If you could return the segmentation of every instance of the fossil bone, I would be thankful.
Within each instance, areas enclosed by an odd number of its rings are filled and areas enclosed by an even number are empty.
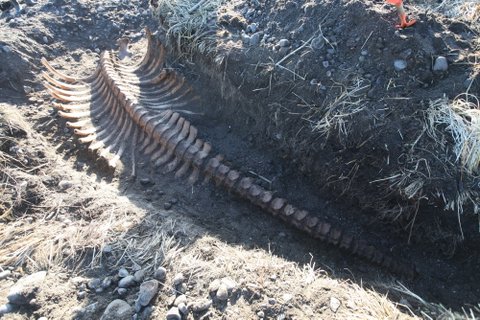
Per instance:
[[[254,204],[314,238],[356,255],[396,273],[413,278],[416,272],[413,264],[403,262],[386,255],[372,245],[333,226],[328,221],[321,221],[318,216],[299,208],[255,183],[253,179],[227,165],[222,156],[213,154],[210,144],[197,137],[197,129],[177,112],[176,108],[192,103],[194,96],[182,77],[164,67],[165,50],[158,39],[147,30],[148,42],[147,53],[141,62],[134,66],[126,66],[119,60],[114,52],[102,52],[100,59],[99,66],[91,77],[76,79],[56,70],[46,60],[41,59],[47,70],[43,75],[46,88],[55,99],[61,101],[54,104],[62,118],[70,120],[67,124],[74,129],[74,133],[82,143],[89,143],[89,150],[96,150],[99,155],[107,160],[110,166],[114,168],[123,155],[140,152],[149,157],[154,166],[163,167],[167,173],[176,170],[175,177],[182,177],[189,173],[188,182],[195,183],[202,175],[206,181],[211,180],[219,187],[225,189]]]

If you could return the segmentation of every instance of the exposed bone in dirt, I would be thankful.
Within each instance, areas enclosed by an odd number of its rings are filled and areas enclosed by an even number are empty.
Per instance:
[[[189,317],[266,318],[369,317],[379,318],[403,316],[393,301],[434,318],[452,314],[427,302],[439,302],[462,313],[461,306],[474,311],[478,293],[478,255],[475,217],[465,205],[462,226],[466,241],[455,240],[459,233],[456,214],[433,214],[446,204],[418,197],[433,194],[439,181],[447,203],[466,202],[450,191],[452,185],[467,191],[471,172],[459,186],[454,154],[447,150],[447,170],[425,150],[444,151],[423,134],[417,144],[418,130],[426,122],[415,110],[446,110],[457,92],[478,93],[475,62],[475,35],[467,24],[419,13],[415,7],[406,7],[420,22],[415,28],[395,33],[396,12],[377,3],[352,1],[331,5],[324,2],[229,2],[212,21],[224,28],[212,34],[217,43],[203,52],[216,55],[184,60],[174,60],[167,65],[184,74],[202,100],[184,116],[228,159],[232,159],[263,188],[274,191],[343,228],[391,250],[394,256],[412,259],[419,266],[420,276],[416,281],[392,285],[387,275],[361,261],[338,253],[334,248],[321,246],[234,197],[210,187],[191,187],[169,175],[158,174],[145,158],[138,161],[136,182],[107,168],[81,145],[77,145],[68,128],[52,119],[51,101],[40,85],[40,56],[46,56],[53,66],[76,78],[93,74],[101,50],[116,48],[117,39],[129,37],[133,62],[145,53],[146,43],[142,39],[143,26],[155,27],[144,3],[40,2],[32,6],[21,3],[25,11],[16,17],[1,17],[1,40],[0,97],[15,114],[23,114],[35,129],[21,130],[10,121],[3,125],[2,146],[2,190],[2,229],[2,268],[9,266],[10,275],[0,280],[2,304],[12,284],[25,273],[49,269],[51,273],[45,285],[66,284],[66,291],[44,290],[32,304],[15,310],[10,316],[63,318],[75,315],[84,319],[99,318],[110,303],[119,297],[134,309],[142,280],[127,288],[114,288],[121,282],[117,272],[123,266],[133,278],[140,267],[150,280],[160,265],[167,267],[167,280],[150,306],[139,311],[138,317],[162,317],[184,305],[172,306],[171,298],[186,290]],[[414,228],[386,225],[377,219],[378,211],[390,218],[404,212],[408,222],[418,208]],[[381,180],[397,175],[394,158],[409,150],[404,180]],[[225,289],[206,290],[216,279],[225,287],[231,277],[239,290],[227,289],[228,300],[222,304]],[[344,283],[344,279],[370,284],[389,299]],[[448,70],[437,74],[432,71],[438,54],[447,58]],[[446,92],[448,104],[430,104]],[[263,42],[258,32],[268,30],[270,42]],[[406,68],[397,72],[394,61],[406,62]],[[176,273],[182,272],[186,280],[173,284]],[[307,134],[314,122],[318,127],[317,136]],[[309,122],[298,116],[310,109]],[[421,72],[431,73],[428,81],[420,80]],[[449,138],[448,132],[437,126],[441,137]],[[187,55],[198,51],[192,47],[179,53]],[[316,21],[322,21],[322,38],[318,32]],[[451,257],[441,255],[457,245]],[[408,46],[412,51],[406,58],[402,55]],[[350,296],[366,297],[352,303]],[[423,49],[433,48],[432,59]],[[284,291],[293,295],[293,300],[283,296]],[[192,14],[203,12],[200,4]],[[87,277],[75,280],[70,274]],[[182,49],[183,41],[173,47]],[[359,77],[350,77],[352,69]]]

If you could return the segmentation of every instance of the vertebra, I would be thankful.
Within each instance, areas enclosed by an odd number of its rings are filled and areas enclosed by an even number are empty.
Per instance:
[[[73,129],[80,142],[89,144],[89,149],[96,152],[114,168],[119,160],[128,149],[133,155],[138,151],[150,157],[151,163],[158,167],[164,167],[166,172],[176,171],[175,176],[180,178],[190,172],[188,180],[192,184],[202,177],[254,204],[298,229],[304,231],[314,238],[333,245],[372,262],[398,274],[414,277],[415,271],[414,265],[398,261],[384,254],[375,247],[333,226],[307,211],[294,206],[285,199],[275,196],[269,191],[254,183],[253,179],[229,167],[220,155],[212,155],[212,148],[209,143],[197,138],[197,129],[174,109],[189,104],[195,97],[183,79],[174,72],[164,68],[165,49],[158,40],[147,29],[148,43],[147,53],[141,62],[134,66],[126,66],[116,58],[114,52],[103,52],[98,67],[92,76],[82,79],[76,79],[58,72],[43,58],[42,62],[51,74],[44,72],[45,86],[54,98],[63,102],[53,105],[60,110],[59,115],[68,120],[67,125]]]

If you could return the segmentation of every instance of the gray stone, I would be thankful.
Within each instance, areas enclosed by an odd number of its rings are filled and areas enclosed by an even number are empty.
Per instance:
[[[135,279],[135,277],[131,275],[130,275],[121,279],[118,284],[118,287],[123,288],[128,288],[133,286],[136,284]]]
[[[180,303],[177,307],[181,314],[186,315],[188,313],[188,309],[186,304],[184,303]]]
[[[328,68],[329,66],[329,61],[326,60],[322,62],[322,64],[324,68]]]
[[[121,268],[118,272],[118,276],[122,278],[126,277],[130,274],[129,273],[125,268]]]
[[[46,271],[40,271],[27,276],[19,280],[15,285],[11,287],[7,297],[8,301],[13,304],[20,305],[25,305],[29,303],[36,295],[40,289],[46,276]]]
[[[448,70],[448,62],[445,56],[440,56],[436,58],[433,68],[433,71],[442,72],[444,72]]]
[[[173,307],[167,312],[166,317],[166,319],[169,320],[181,320],[182,318],[178,308],[177,307]]]
[[[166,269],[164,267],[160,267],[155,271],[154,276],[154,278],[161,282],[165,281],[166,277]]]
[[[93,303],[85,307],[84,310],[85,313],[89,313],[91,314],[96,312],[98,307],[99,302],[94,302],[96,303]]]
[[[9,277],[11,273],[11,271],[10,270],[7,270],[0,272],[0,280],[3,280]]]
[[[319,36],[313,39],[312,38],[311,44],[312,48],[316,50],[319,50],[323,48],[325,44],[325,40],[323,36]]]
[[[185,294],[187,292],[188,288],[186,284],[184,283],[179,284],[181,285],[176,286],[176,290],[181,294]]]
[[[213,302],[209,299],[202,299],[191,304],[190,307],[193,312],[197,313],[202,312],[207,310],[211,307],[212,303]]]
[[[394,67],[396,71],[401,71],[407,68],[407,62],[404,60],[400,59],[396,59],[394,62]]]
[[[84,299],[87,295],[88,294],[84,291],[78,291],[77,293],[77,297],[80,299]]]
[[[173,280],[173,284],[176,286],[177,286],[185,281],[185,278],[183,274],[181,273],[179,273],[175,275]]]
[[[260,42],[260,33],[256,32],[258,33],[255,33],[251,36],[250,41],[250,46],[258,46],[258,45]]]
[[[139,283],[143,281],[145,277],[145,271],[143,270],[139,270],[134,273],[135,281]]]
[[[5,314],[13,312],[15,310],[15,306],[12,304],[8,303],[4,305],[0,305],[0,317]]]
[[[112,253],[113,249],[111,245],[108,244],[106,245],[102,248],[102,252],[106,254],[108,254]]]
[[[158,281],[153,279],[153,280],[146,281],[141,284],[140,287],[139,291],[139,295],[135,303],[135,308],[138,313],[142,309],[140,308],[147,306],[150,302],[155,296],[158,292],[159,288],[159,283]]]
[[[125,320],[129,319],[133,316],[134,312],[130,305],[126,302],[125,301],[120,299],[117,299],[113,301],[108,305],[100,319],[101,320],[116,320],[125,319]]]
[[[290,41],[287,39],[282,39],[278,41],[278,45],[281,47],[286,47],[290,46]]]
[[[226,301],[228,298],[228,289],[227,287],[223,282],[219,287],[216,293],[216,298],[221,301]]]
[[[89,281],[87,285],[89,289],[95,290],[101,287],[102,281],[98,278],[94,278]]]

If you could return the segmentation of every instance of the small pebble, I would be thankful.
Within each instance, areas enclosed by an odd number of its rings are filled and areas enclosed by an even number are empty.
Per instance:
[[[329,306],[331,310],[335,313],[336,313],[339,308],[341,304],[340,300],[334,297],[331,297],[330,300]]]
[[[209,293],[214,294],[219,288],[221,284],[221,281],[218,279],[216,279],[210,283],[209,288]]]
[[[281,47],[286,47],[290,46],[290,41],[287,39],[282,39],[278,41],[278,45]]]
[[[180,303],[177,307],[181,314],[186,315],[188,314],[188,309],[186,304],[184,303]]]
[[[177,307],[173,307],[167,312],[166,317],[166,319],[169,320],[181,320],[182,318],[180,314],[179,309]]]
[[[125,296],[127,294],[128,290],[125,288],[118,288],[118,290],[117,291],[120,296]]]
[[[129,275],[129,273],[125,268],[121,268],[118,272],[118,276],[122,278],[123,278]]]
[[[187,299],[186,295],[182,294],[175,298],[175,300],[173,304],[175,306],[177,306],[181,304],[181,303],[185,304],[187,303]]]
[[[195,302],[191,304],[191,308],[193,312],[197,313],[202,312],[207,310],[211,307],[212,303],[212,301],[208,299],[204,299]]]
[[[401,59],[398,59],[394,61],[394,67],[396,71],[401,71],[407,68],[407,63],[406,61]]]
[[[440,56],[436,58],[433,68],[433,71],[442,72],[444,72],[448,70],[448,63],[447,59],[444,56]]]
[[[220,301],[226,301],[228,298],[228,289],[227,287],[223,282],[219,287],[216,293],[216,298]]]
[[[270,298],[269,297],[268,302],[270,305],[275,305],[276,303],[276,299],[272,298]]]
[[[164,209],[166,210],[170,210],[172,208],[172,204],[170,202],[166,202],[165,204],[164,202]]]
[[[257,316],[262,319],[266,316],[265,315],[264,311],[260,310],[262,311],[258,311],[257,314]]]
[[[107,244],[108,245],[106,245],[102,248],[102,252],[106,254],[112,253],[113,249],[112,246]]]
[[[185,281],[185,278],[183,274],[182,273],[178,273],[174,276],[173,283],[176,287],[177,286]]]
[[[80,299],[84,299],[86,297],[87,293],[84,291],[78,291],[77,293],[77,297]]]
[[[145,271],[143,270],[139,270],[134,273],[134,275],[135,281],[139,283],[142,282],[145,277]]]
[[[67,180],[61,180],[58,184],[58,186],[61,190],[65,190],[70,188],[74,185],[73,184],[71,181]]]
[[[121,288],[128,288],[134,286],[136,282],[135,281],[135,277],[131,275],[130,275],[123,278],[119,281],[118,286]]]
[[[164,267],[160,267],[155,271],[154,276],[154,278],[161,282],[165,281],[166,277],[166,269]]]

